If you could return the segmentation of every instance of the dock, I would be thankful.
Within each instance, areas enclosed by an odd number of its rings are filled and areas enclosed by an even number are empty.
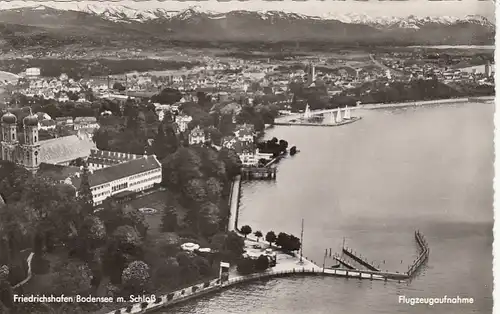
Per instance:
[[[355,269],[357,268],[344,259],[336,254],[335,253],[332,257],[342,265],[348,269]]]
[[[422,266],[428,258],[429,256],[429,248],[427,242],[422,234],[421,234],[419,230],[415,231],[415,239],[418,245],[420,250],[420,254],[419,255],[415,260],[409,267],[407,273],[408,277],[410,278],[414,277],[417,272]]]
[[[361,117],[353,117],[353,118],[336,123],[324,123],[304,122],[300,121],[294,122],[289,121],[287,122],[274,122],[273,125],[284,126],[307,126],[328,127],[333,127],[345,125],[350,124],[357,121],[361,119]]]
[[[376,266],[364,259],[360,256],[356,255],[356,252],[353,252],[353,250],[346,247],[344,247],[343,249],[342,247],[342,252],[351,258],[358,263],[365,267],[369,270],[374,271],[380,271],[380,269],[376,267]]]
[[[276,180],[277,168],[273,167],[244,167],[241,171],[241,175],[242,179],[247,180],[263,179],[264,180]]]

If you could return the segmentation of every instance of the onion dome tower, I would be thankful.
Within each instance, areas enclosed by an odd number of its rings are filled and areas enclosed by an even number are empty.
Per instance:
[[[1,133],[0,152],[0,156],[2,160],[8,160],[6,161],[16,162],[16,151],[18,146],[17,129],[17,117],[10,112],[8,112],[2,116],[0,120],[1,122],[1,127],[2,135]]]
[[[22,158],[23,164],[28,170],[35,172],[37,171],[40,163],[40,157],[39,155],[40,147],[38,135],[38,120],[37,116],[33,114],[30,107],[30,114],[23,119],[25,142],[22,148],[22,152],[23,156]]]

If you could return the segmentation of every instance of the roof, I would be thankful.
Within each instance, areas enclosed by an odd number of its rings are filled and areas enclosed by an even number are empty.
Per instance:
[[[110,166],[125,162],[134,159],[141,158],[142,156],[131,154],[116,152],[100,150],[96,149],[92,149],[89,157],[87,161],[88,163],[92,163],[106,165]]]
[[[192,130],[191,129],[190,136],[195,137],[204,137],[205,135],[204,129],[203,131],[198,125],[197,127]]]
[[[97,123],[97,119],[94,117],[77,117],[74,119],[74,123]]]
[[[235,150],[236,154],[248,153],[252,153],[255,151],[253,143],[239,140],[236,138],[224,138],[223,142],[223,146],[227,147],[227,148]],[[233,141],[232,143],[230,142]]]
[[[128,177],[137,174],[156,169],[161,169],[161,164],[154,155],[152,156],[145,156],[141,158],[131,160],[120,164],[105,168],[101,169],[95,171],[89,175],[89,182],[91,187],[95,187],[103,184],[112,182],[119,179]],[[74,177],[71,179],[73,184],[76,188],[79,188],[81,180],[79,177]]]
[[[85,139],[81,139],[75,135],[68,136],[40,141],[40,153],[41,163],[56,164],[66,162],[80,158],[87,158],[90,154],[91,149],[95,148],[95,143]]]

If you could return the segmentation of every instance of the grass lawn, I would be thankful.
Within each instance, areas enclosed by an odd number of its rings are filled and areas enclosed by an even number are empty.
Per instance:
[[[164,191],[157,191],[150,194],[130,201],[125,203],[126,204],[137,210],[141,208],[148,208],[155,209],[157,213],[145,214],[145,219],[149,226],[148,234],[154,237],[157,236],[163,236],[163,232],[161,230],[161,225],[162,211],[169,198],[171,196],[168,192]],[[186,213],[184,209],[178,208],[177,214],[179,221],[182,220]]]

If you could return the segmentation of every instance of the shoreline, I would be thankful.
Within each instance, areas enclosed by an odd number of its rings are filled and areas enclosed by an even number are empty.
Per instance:
[[[357,109],[362,109],[371,110],[391,108],[414,107],[434,105],[457,104],[471,102],[476,102],[487,103],[495,100],[495,96],[481,96],[479,97],[472,97],[454,98],[442,99],[423,101],[415,101],[399,103],[391,103],[383,104],[385,103],[368,104],[360,105],[352,108]]]

